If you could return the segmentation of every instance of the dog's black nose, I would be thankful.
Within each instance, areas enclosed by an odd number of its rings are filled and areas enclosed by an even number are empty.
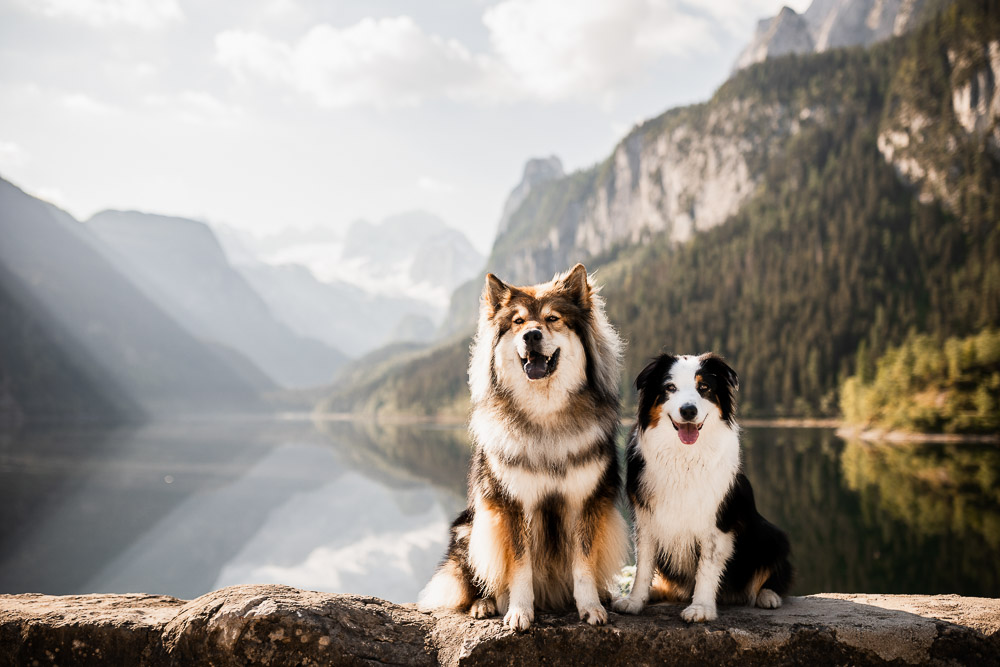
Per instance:
[[[679,412],[682,418],[689,421],[694,420],[698,413],[698,409],[695,405],[691,404],[685,404],[679,408]]]
[[[528,331],[523,334],[523,337],[526,343],[540,342],[542,341],[543,335],[541,330],[536,328]]]

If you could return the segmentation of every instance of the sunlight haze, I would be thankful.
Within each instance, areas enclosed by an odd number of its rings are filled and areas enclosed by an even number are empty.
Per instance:
[[[181,0],[41,1],[5,0],[0,7],[0,174],[83,219],[106,208],[131,209],[204,219],[263,236],[289,227],[342,229],[355,219],[377,220],[405,210],[425,209],[465,232],[480,251],[488,252],[503,203],[528,158],[556,154],[568,172],[600,161],[634,124],[674,106],[705,100],[726,77],[759,18],[776,13],[783,3],[772,0],[703,3],[594,0],[577,3],[535,1],[409,3],[396,1],[358,3],[273,0],[233,3],[197,3]]]

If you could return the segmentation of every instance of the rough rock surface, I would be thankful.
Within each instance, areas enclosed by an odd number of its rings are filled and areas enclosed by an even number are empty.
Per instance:
[[[463,614],[418,612],[413,605],[398,605],[370,597],[309,592],[282,586],[238,586],[218,590],[190,602],[160,596],[134,595],[45,596],[41,595],[0,596],[0,665],[230,665],[399,664],[496,665],[519,664],[660,664],[670,662],[713,665],[798,664],[957,664],[1000,665],[1000,600],[954,596],[822,595],[789,598],[777,611],[722,606],[719,621],[690,626],[679,619],[680,605],[654,605],[637,617],[611,614],[607,627],[589,627],[572,615],[541,614],[528,632],[519,635],[504,627],[499,619],[476,621]]]

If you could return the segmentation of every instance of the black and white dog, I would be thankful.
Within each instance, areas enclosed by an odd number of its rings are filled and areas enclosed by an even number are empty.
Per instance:
[[[638,419],[631,433],[627,453],[627,493],[634,514],[637,566],[631,594],[612,603],[615,611],[636,614],[651,600],[692,601],[681,616],[687,622],[715,620],[717,602],[772,608],[779,607],[792,579],[787,536],[757,512],[750,482],[741,471],[739,429],[735,422],[737,375],[722,358],[712,354],[697,356],[663,355],[651,362],[635,379],[639,395]]]

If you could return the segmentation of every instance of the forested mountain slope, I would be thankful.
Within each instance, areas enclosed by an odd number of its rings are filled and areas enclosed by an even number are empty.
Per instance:
[[[599,272],[611,318],[629,341],[625,378],[630,381],[647,358],[662,349],[691,352],[713,349],[727,356],[742,374],[744,413],[763,415],[835,414],[837,383],[854,370],[858,357],[873,358],[914,330],[941,335],[963,335],[1000,322],[1000,156],[997,123],[1000,111],[995,83],[1000,76],[1000,18],[990,2],[960,2],[914,33],[867,50],[851,49],[769,60],[735,74],[708,103],[671,111],[638,127],[603,165],[540,185],[526,198],[495,245],[488,268],[517,283],[540,280],[580,259]],[[339,390],[349,405],[423,414],[462,404],[466,340],[443,345],[361,391]],[[672,190],[660,186],[673,182],[646,157],[651,151],[690,179]],[[661,216],[683,200],[688,215]]]

